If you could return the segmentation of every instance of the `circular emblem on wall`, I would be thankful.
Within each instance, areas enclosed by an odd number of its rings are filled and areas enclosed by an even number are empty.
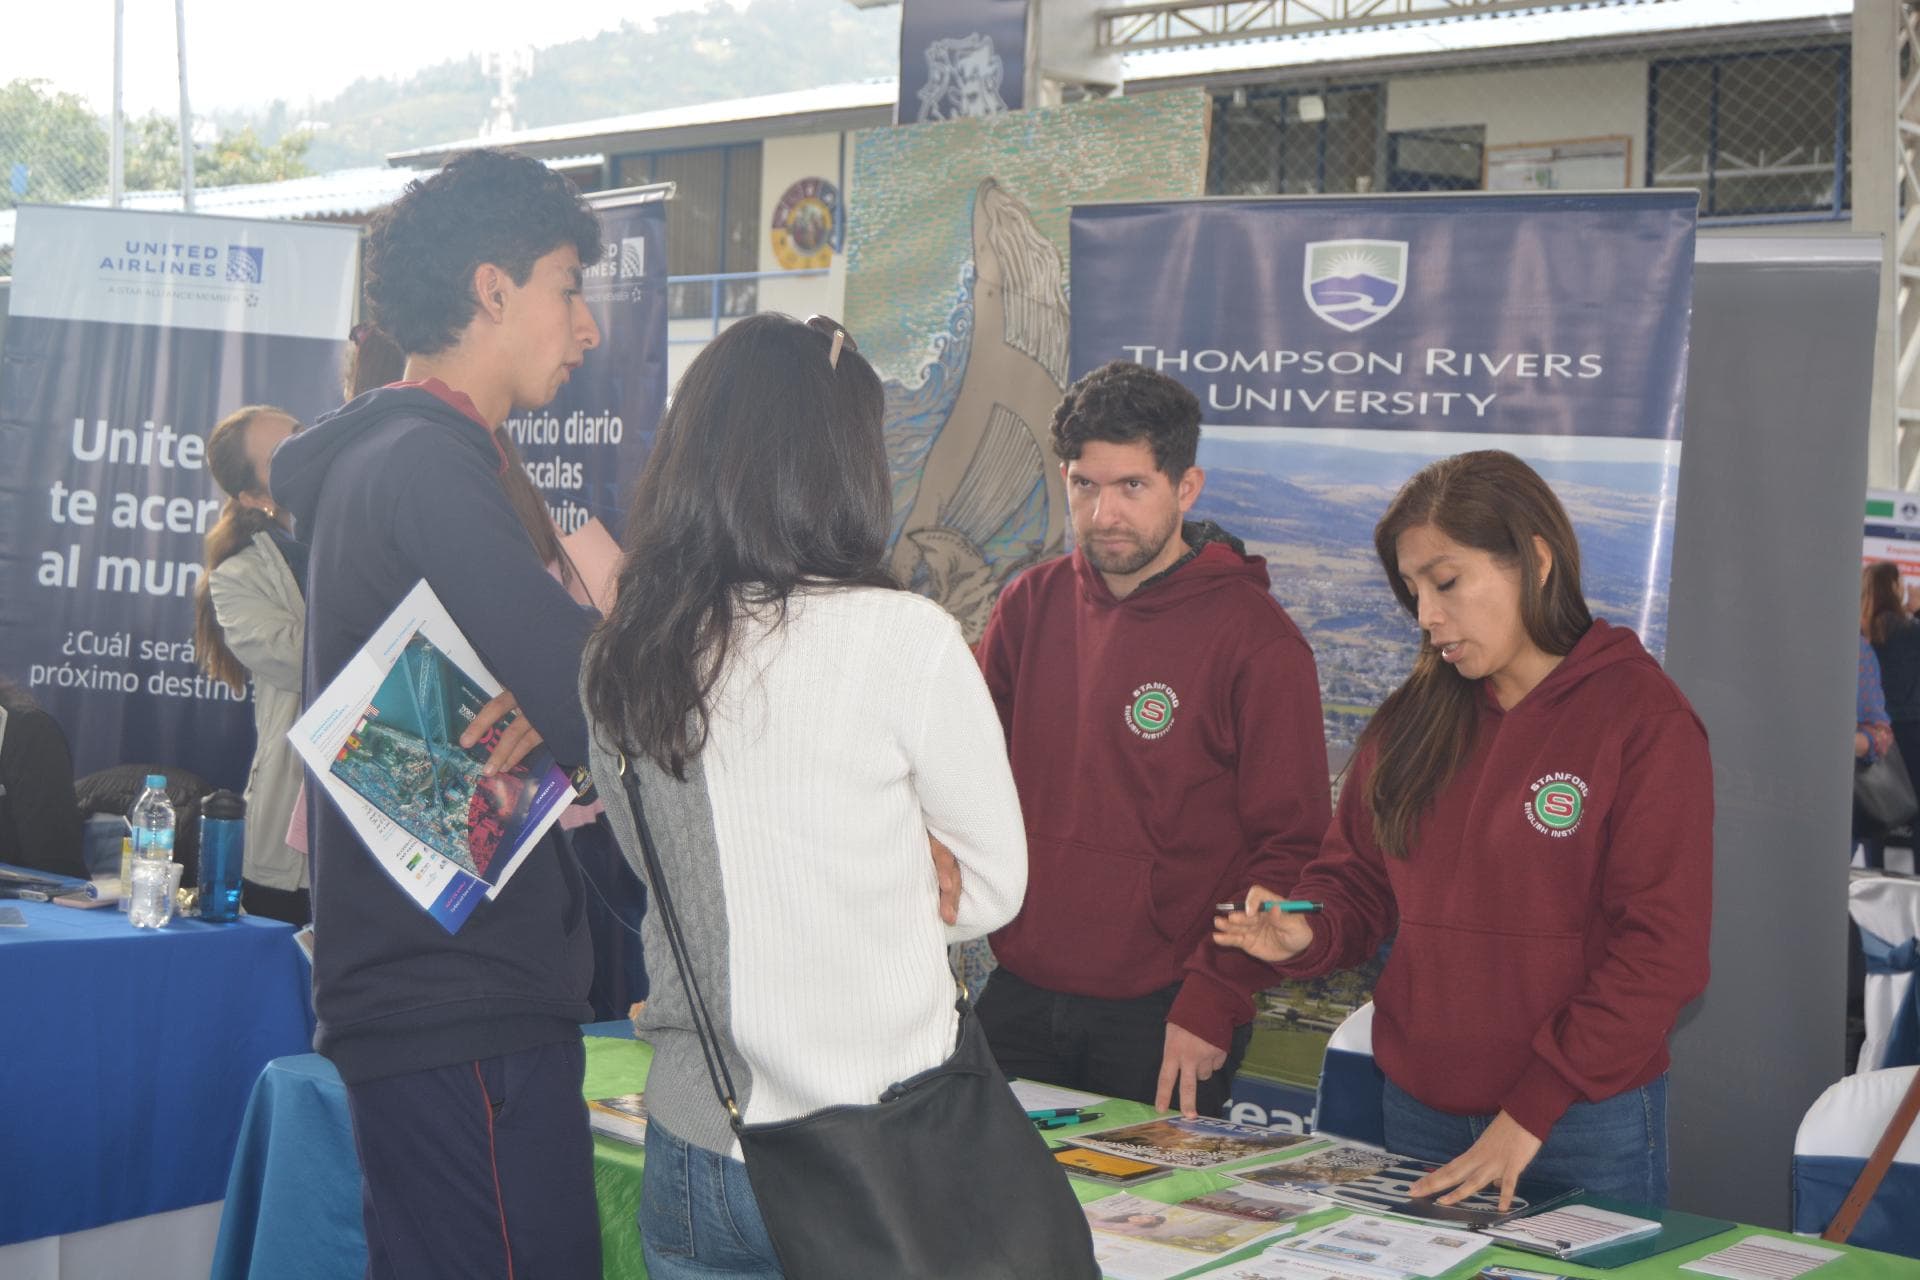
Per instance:
[[[1153,681],[1134,690],[1132,700],[1125,713],[1125,720],[1130,730],[1140,737],[1150,740],[1161,738],[1170,730],[1179,704],[1177,696],[1169,686]]]
[[[790,185],[777,203],[772,217],[771,240],[775,258],[784,269],[795,270],[824,268],[829,266],[841,233],[840,195],[835,185],[822,178],[803,178]]]
[[[1543,834],[1556,837],[1570,835],[1580,823],[1588,790],[1586,782],[1573,774],[1554,773],[1535,781],[1530,788],[1524,812],[1531,826]]]

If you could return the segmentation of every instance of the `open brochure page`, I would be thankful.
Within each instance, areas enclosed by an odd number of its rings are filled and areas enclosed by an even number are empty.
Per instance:
[[[1123,1193],[1090,1202],[1082,1206],[1093,1235],[1096,1258],[1108,1280],[1168,1280],[1249,1246],[1286,1227],[1196,1208],[1189,1204],[1168,1204]]]
[[[417,585],[294,725],[287,738],[375,858],[409,896],[450,932],[457,932],[483,896],[496,895],[576,793],[543,745],[506,773],[486,775],[483,768],[493,737],[465,749],[457,741],[479,708],[501,689],[426,582]]]
[[[1341,1265],[1359,1264],[1400,1276],[1438,1276],[1490,1247],[1485,1237],[1447,1227],[1393,1220],[1367,1215],[1354,1215],[1277,1243],[1269,1252],[1286,1253]]]

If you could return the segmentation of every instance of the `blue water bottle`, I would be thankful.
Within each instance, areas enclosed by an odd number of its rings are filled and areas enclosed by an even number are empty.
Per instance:
[[[241,898],[245,827],[245,803],[241,797],[227,790],[216,790],[202,804],[199,853],[198,899],[200,918],[207,921],[230,922],[238,919]]]

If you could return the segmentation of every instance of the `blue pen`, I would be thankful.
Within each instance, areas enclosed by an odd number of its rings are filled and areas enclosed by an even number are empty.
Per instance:
[[[1069,1127],[1101,1118],[1102,1112],[1080,1112],[1076,1115],[1039,1119],[1033,1121],[1037,1129],[1046,1130]]]
[[[1270,900],[1261,903],[1260,911],[1275,910],[1288,914],[1317,912],[1322,909],[1322,903],[1302,900]]]
[[[1037,1120],[1080,1116],[1085,1109],[1077,1107],[1047,1109],[1029,1110],[1025,1113],[1030,1119]]]

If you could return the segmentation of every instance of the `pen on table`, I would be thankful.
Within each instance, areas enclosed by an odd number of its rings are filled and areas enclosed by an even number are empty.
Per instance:
[[[1259,911],[1276,910],[1289,914],[1315,912],[1322,910],[1323,903],[1301,900],[1286,900],[1270,899],[1261,903]],[[1240,903],[1215,903],[1217,912],[1224,914],[1244,910]]]
[[[1026,1114],[1029,1119],[1038,1120],[1080,1116],[1085,1113],[1086,1108],[1075,1107],[1028,1110]]]
[[[1034,1119],[1033,1123],[1037,1129],[1048,1130],[1072,1126],[1101,1118],[1103,1113],[1088,1111],[1076,1115]]]

